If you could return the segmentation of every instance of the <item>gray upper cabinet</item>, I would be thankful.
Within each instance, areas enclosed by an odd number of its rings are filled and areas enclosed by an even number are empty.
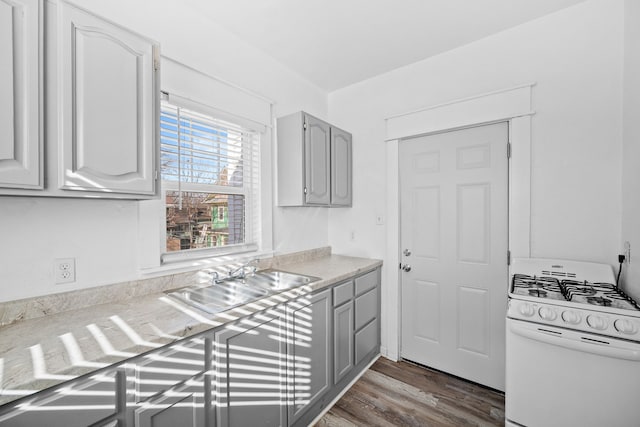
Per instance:
[[[159,46],[150,40],[65,2],[60,2],[58,8],[57,34],[59,71],[57,84],[59,101],[58,128],[58,186],[65,190],[81,190],[94,192],[155,195],[156,133],[158,104],[157,87],[157,62]]]
[[[304,130],[304,153],[305,175],[305,185],[303,191],[305,195],[305,203],[311,205],[327,205],[330,201],[330,176],[329,172],[330,164],[330,125],[309,115],[305,115],[303,128]]]
[[[37,189],[43,188],[42,111],[42,98],[43,36],[42,31],[43,5],[41,0],[13,0],[0,2],[0,78],[0,188]]]
[[[335,127],[331,127],[331,206],[352,206],[352,138],[351,134]]]
[[[277,119],[278,134],[277,159],[278,193],[278,206],[351,206],[352,189],[352,139],[350,134],[304,112],[299,112]]]

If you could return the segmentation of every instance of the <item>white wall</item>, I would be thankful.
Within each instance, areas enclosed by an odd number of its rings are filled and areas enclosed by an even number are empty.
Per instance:
[[[591,0],[448,52],[329,94],[330,121],[354,133],[354,208],[349,210],[331,210],[329,214],[329,241],[335,251],[384,258],[386,226],[375,226],[375,215],[385,211],[385,117],[470,96],[531,82],[538,82],[533,89],[535,115],[532,122],[531,255],[537,257],[549,257],[615,263],[620,243],[620,235],[622,120],[623,1]],[[355,230],[355,242],[350,239]],[[383,346],[386,333],[383,327]]]
[[[150,226],[144,221],[138,221],[138,202],[58,199],[42,199],[0,197],[0,301],[9,300],[141,278],[138,259],[139,248],[138,229]],[[162,54],[205,72],[255,92],[274,101],[275,116],[280,116],[299,110],[305,110],[320,117],[327,117],[327,94],[268,56],[243,42],[233,35],[179,2],[169,0],[143,1],[114,0],[109,2],[94,0],[76,0],[75,4],[160,42]],[[327,209],[274,208],[274,249],[279,253],[324,246],[328,244]],[[77,282],[69,285],[54,285],[52,260],[62,257],[77,258]]]
[[[640,117],[640,3],[636,0],[625,0],[625,31],[624,35],[625,49],[624,76],[624,120],[622,171],[623,169],[622,190],[622,242],[627,241],[631,242],[631,262],[625,265],[625,273],[624,287],[636,300],[640,299],[640,133],[640,128],[638,124]]]

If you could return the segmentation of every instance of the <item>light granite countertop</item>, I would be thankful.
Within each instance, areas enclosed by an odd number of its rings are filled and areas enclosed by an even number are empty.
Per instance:
[[[91,305],[86,307],[19,321],[0,327],[0,405],[133,357],[183,338],[221,326],[240,318],[337,283],[351,276],[372,270],[382,265],[382,261],[317,252],[311,259],[284,257],[278,262],[267,262],[267,266],[294,273],[318,277],[318,281],[274,295],[216,315],[211,315],[182,304],[166,296],[167,281],[156,280],[158,289],[149,289],[146,295],[133,296],[120,301]],[[90,296],[91,289],[82,291],[82,296]],[[178,287],[189,285],[183,282]]]

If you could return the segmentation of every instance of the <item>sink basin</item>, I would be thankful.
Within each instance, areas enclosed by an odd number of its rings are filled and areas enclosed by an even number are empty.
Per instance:
[[[185,303],[209,313],[213,314],[233,308],[261,298],[267,295],[268,291],[263,288],[253,287],[246,284],[241,281],[231,280],[207,286],[190,286],[174,291],[168,292],[168,295]]]
[[[251,275],[246,276],[244,280],[248,284],[259,286],[269,290],[270,291],[280,291],[308,284],[318,280],[320,278],[270,269],[268,270],[259,271]]]
[[[261,271],[248,275],[243,278],[225,279],[210,285],[194,285],[171,291],[166,291],[167,295],[193,307],[197,308],[211,314],[219,313],[282,291],[317,281],[319,278],[270,269]]]

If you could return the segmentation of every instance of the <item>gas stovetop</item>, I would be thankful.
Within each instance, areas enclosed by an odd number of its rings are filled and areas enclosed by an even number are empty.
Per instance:
[[[615,285],[615,278],[611,265],[565,260],[515,258],[511,266],[511,282],[509,288],[509,306],[507,314],[510,318],[551,325],[637,341],[640,341],[640,306],[631,298]]]
[[[521,295],[531,297],[565,301],[603,307],[610,307],[618,309],[640,311],[638,304],[615,285],[610,283],[579,281],[573,279],[565,280],[559,280],[553,277],[542,276],[541,277],[515,273],[512,279],[512,295]]]

